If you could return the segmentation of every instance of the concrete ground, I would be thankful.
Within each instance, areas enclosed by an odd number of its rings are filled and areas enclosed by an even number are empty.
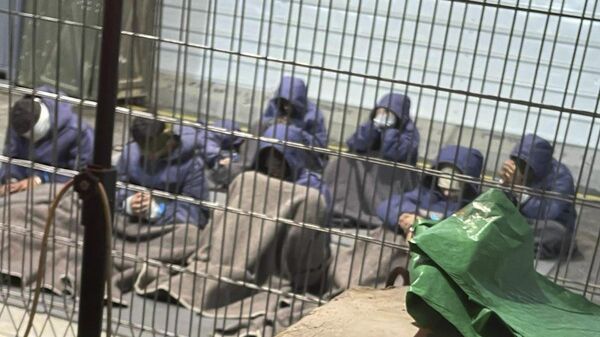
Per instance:
[[[186,89],[185,99],[173,99],[175,89],[181,90],[182,83],[177,84],[165,74],[161,79],[158,101],[163,112],[184,112],[189,115],[208,114],[210,120],[226,117],[232,118],[234,110],[237,119],[246,127],[250,121],[257,119],[262,105],[271,94],[239,88],[235,91],[221,84],[213,83],[210,87],[206,85],[201,88],[200,83],[185,83]],[[585,292],[593,301],[600,302],[600,295],[591,295],[590,291],[600,293],[600,254],[597,240],[600,236],[600,228],[597,221],[600,217],[600,209],[592,207],[578,208],[579,222],[576,239],[580,253],[567,262],[547,261],[537,263],[538,271],[577,292]],[[516,136],[489,135],[489,132],[436,123],[425,120],[418,119],[417,124],[421,133],[420,154],[428,159],[434,158],[440,144],[459,143],[472,146],[488,152],[487,171],[492,174],[498,161],[503,159],[518,140]],[[158,331],[178,329],[179,335],[197,336],[199,327],[202,331],[201,335],[209,334],[215,322],[211,320],[201,319],[182,308],[160,302],[155,302],[132,295],[131,308],[115,310],[115,314],[124,321],[148,326]],[[591,170],[598,164],[593,152],[580,147],[565,146],[562,155],[562,161],[569,167],[576,177],[581,176],[579,192],[583,192],[587,184],[590,194],[600,194],[600,176]],[[365,108],[333,106],[329,103],[321,102],[320,106],[329,122],[331,145],[339,144],[341,139],[347,138],[350,131],[355,128],[359,115],[365,116]],[[23,328],[24,311],[6,299],[0,306],[0,336],[4,333],[12,334],[11,326]],[[127,140],[124,123],[124,116],[119,115],[115,124],[114,141],[116,159],[120,148]],[[6,130],[8,118],[9,97],[6,92],[0,90],[0,130]],[[84,119],[93,125],[94,111],[85,108],[82,112]],[[145,336],[122,327],[117,332],[123,335]],[[173,316],[165,313],[178,311],[178,327],[172,327]],[[62,327],[65,323],[58,318],[52,318],[52,326]],[[67,331],[77,331],[71,325],[67,324]],[[350,123],[342,123],[344,113]],[[8,312],[21,318],[16,321]],[[44,318],[38,324],[48,324]],[[56,333],[57,337],[70,334]],[[232,96],[236,98],[234,108]],[[11,102],[19,97],[13,96]]]
[[[141,337],[164,336],[196,336],[200,337],[211,336],[211,331],[217,326],[222,326],[227,321],[201,317],[182,307],[153,299],[144,298],[130,293],[123,298],[128,302],[129,307],[113,307],[113,313],[112,336],[132,336]],[[59,336],[64,337],[77,336],[78,303],[69,297],[59,297],[43,294],[38,307],[38,312],[35,317],[31,337],[38,337]],[[13,286],[3,287],[3,304],[0,304],[0,337],[23,336],[29,317],[27,308],[30,300],[30,292],[22,293],[20,288]]]
[[[278,337],[302,337],[306,336],[321,337],[352,337],[375,336],[382,337],[411,336],[427,336],[423,333],[419,334],[419,329],[414,325],[414,321],[407,311],[405,301],[407,287],[378,290],[367,288],[355,288],[348,290],[325,305],[318,308],[278,335]],[[368,321],[357,319],[359,317],[370,317]]]

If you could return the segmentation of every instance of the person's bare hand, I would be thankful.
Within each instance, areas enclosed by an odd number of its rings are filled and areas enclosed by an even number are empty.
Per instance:
[[[134,214],[138,216],[146,216],[151,204],[151,194],[144,192],[137,192],[133,197],[131,201],[131,209]]]
[[[411,225],[412,227],[415,222],[417,217],[416,214],[410,213],[405,213],[401,214],[398,220],[398,226],[402,229],[405,234],[406,239],[409,240],[412,238],[412,232],[410,231]]]
[[[30,177],[10,184],[8,188],[10,193],[16,193],[21,192],[27,190],[30,186],[33,187],[37,186],[39,184],[34,177]]]
[[[506,186],[512,185],[513,180],[517,169],[516,164],[512,159],[507,159],[504,163],[501,170],[500,176],[502,180],[502,183]]]
[[[400,215],[398,223],[403,230],[407,230],[411,226],[413,225],[416,219],[416,215],[413,213],[404,213]]]
[[[220,159],[218,163],[221,166],[229,166],[231,162],[231,158],[230,157],[227,157]]]
[[[10,184],[3,184],[1,185],[0,186],[0,197],[5,196],[3,195],[9,191],[10,191]]]

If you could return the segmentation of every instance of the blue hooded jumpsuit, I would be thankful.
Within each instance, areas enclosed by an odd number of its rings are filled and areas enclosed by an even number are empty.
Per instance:
[[[265,149],[273,147],[282,154],[291,172],[289,179],[297,184],[318,189],[328,205],[331,203],[331,195],[329,190],[326,185],[322,181],[320,175],[308,169],[306,164],[310,161],[306,157],[311,155],[308,150],[304,150],[280,144],[276,144],[265,142],[260,142],[254,164],[256,168],[258,165],[257,161],[261,152]],[[269,127],[263,134],[264,137],[273,138],[281,140],[285,140],[291,142],[304,143],[306,134],[296,128],[290,128],[283,124],[276,124]]]
[[[568,245],[575,226],[577,216],[574,204],[568,201],[558,200],[551,197],[525,196],[518,206],[521,212],[534,227],[534,239],[537,253],[539,258],[550,258],[557,257],[565,245]],[[532,134],[527,134],[522,139],[513,149],[511,153],[511,158],[519,158],[526,162],[532,172],[532,180],[525,183],[529,187],[545,191],[557,192],[565,196],[571,196],[575,194],[573,176],[567,167],[553,158],[553,147],[549,142],[542,138]]]
[[[251,125],[251,133],[257,136],[263,136],[266,129],[278,123],[277,120],[280,115],[277,99],[282,98],[291,103],[294,109],[293,115],[289,116],[287,126],[293,134],[301,133],[300,141],[308,146],[326,147],[328,138],[323,115],[316,105],[307,99],[307,88],[303,80],[294,77],[284,76],[278,88],[273,96],[269,101],[266,109],[260,121]],[[251,169],[255,157],[258,144],[252,141],[247,141],[241,147],[242,139],[235,137],[209,131],[209,141],[206,146],[207,157],[210,165],[214,170],[210,177],[216,185],[228,185],[232,179],[244,170]],[[306,157],[309,163],[306,167],[312,170],[320,171],[325,167],[326,157],[317,153]],[[224,158],[229,155],[227,146],[232,144],[239,148],[239,156],[234,156],[233,163],[230,167],[221,167],[216,164],[220,158]],[[214,125],[230,130],[238,130],[239,127],[235,121],[225,120],[216,121]]]
[[[392,161],[405,163],[415,165],[418,157],[419,133],[409,115],[410,107],[410,98],[404,95],[395,93],[391,93],[382,97],[376,104],[372,111],[368,121],[360,125],[356,132],[345,142],[350,150],[357,153],[373,155]],[[378,108],[385,108],[394,113],[397,118],[397,125],[380,130],[374,126],[372,119],[373,119],[375,112]]]
[[[195,146],[195,134],[186,127],[175,126],[173,131],[179,138],[179,146],[166,157],[151,162],[143,158],[139,145],[135,142],[131,142],[126,145],[117,164],[118,177],[119,181],[138,185],[175,194],[191,197],[200,200],[208,200],[208,189],[204,175],[204,162],[197,154]],[[191,223],[203,228],[208,220],[208,213],[206,209],[186,202],[158,198],[158,204],[161,216],[151,222],[158,225]],[[117,192],[117,206],[125,213],[125,200],[136,192],[122,189]]]
[[[395,230],[398,226],[398,220],[401,214],[406,213],[412,213],[420,216],[437,220],[442,219],[452,214],[477,197],[480,191],[479,187],[475,184],[471,183],[467,183],[462,197],[458,200],[450,200],[442,194],[437,185],[437,178],[430,176],[426,176],[421,185],[413,190],[402,195],[395,195],[388,200],[383,202],[378,206],[377,213],[378,217],[383,220],[386,225]],[[453,145],[442,148],[432,168],[439,169],[444,164],[450,164],[457,168],[461,172],[456,172],[476,178],[480,177],[483,166],[483,155],[476,149]]]
[[[308,100],[307,95],[307,88],[303,80],[289,76],[284,76],[281,81],[279,87],[272,98],[269,102],[266,110],[263,115],[262,125],[267,125],[274,124],[274,122],[280,114],[277,104],[277,98],[283,98],[290,102],[294,108],[294,115],[291,116],[290,123],[302,131],[306,145],[313,145],[319,147],[327,147],[327,129],[326,131],[324,116],[314,103]]]
[[[39,163],[72,170],[80,170],[91,162],[92,157],[94,137],[92,128],[86,123],[80,120],[79,116],[72,110],[72,105],[67,103],[46,98],[41,98],[42,102],[47,106],[50,117],[51,127],[49,133],[34,144],[30,152],[30,140],[17,134],[10,126],[8,129],[3,154],[8,157],[29,160]],[[0,170],[0,178],[3,183],[8,183],[12,180],[21,180],[35,175],[41,178],[44,183],[52,181],[61,183],[68,181],[69,177],[57,175],[52,175],[46,172],[16,165],[3,164]],[[56,92],[53,88],[40,86],[39,91]]]

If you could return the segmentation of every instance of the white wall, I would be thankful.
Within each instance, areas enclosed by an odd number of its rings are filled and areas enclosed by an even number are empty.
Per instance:
[[[586,145],[593,121],[590,117],[571,116],[550,110],[529,109],[525,106],[471,98],[461,94],[448,94],[442,91],[422,90],[416,85],[393,85],[387,81],[364,80],[360,75],[376,76],[419,84],[423,84],[597,112],[600,81],[600,22],[518,11],[434,0],[412,1],[380,1],[376,9],[374,1],[332,1],[330,9],[328,1],[309,0],[305,1],[243,1],[223,0],[211,3],[207,1],[191,1],[190,24],[187,30],[187,10],[181,10],[189,0],[165,0],[162,37],[233,51],[254,54],[358,74],[351,76],[301,67],[286,66],[284,72],[293,72],[308,79],[310,95],[314,100],[369,107],[378,96],[391,89],[407,91],[413,102],[412,113],[418,117],[459,124],[464,120],[464,125],[516,134],[535,130],[549,139],[566,140],[568,144]],[[205,53],[199,48],[188,48],[186,78],[235,83],[240,87],[271,91],[275,89],[282,70],[281,63],[258,61],[251,57],[231,58],[225,53]],[[182,72],[184,48],[164,43],[161,50],[161,69],[166,72]],[[567,14],[592,16],[592,3],[584,13],[585,2],[574,0],[565,3],[562,10]],[[532,8],[547,11],[547,1],[532,1]],[[560,13],[563,3],[555,0],[552,11]],[[598,138],[598,127],[594,125],[592,139]],[[514,5],[516,1],[503,1],[502,4]],[[566,127],[569,116],[571,120],[568,133]],[[600,7],[595,14],[600,19]],[[521,1],[518,6],[528,7]]]

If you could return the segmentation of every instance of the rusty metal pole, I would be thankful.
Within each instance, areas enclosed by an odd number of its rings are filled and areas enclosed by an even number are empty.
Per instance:
[[[105,289],[106,243],[106,236],[105,221],[99,195],[93,183],[98,181],[102,183],[108,194],[110,205],[114,204],[116,173],[111,163],[115,110],[117,101],[118,65],[122,16],[122,0],[105,0],[99,75],[98,98],[95,125],[95,137],[93,163],[76,183],[76,188],[83,200],[82,221],[84,228],[84,237],[78,329],[78,337],[100,337],[102,329],[103,306]]]

